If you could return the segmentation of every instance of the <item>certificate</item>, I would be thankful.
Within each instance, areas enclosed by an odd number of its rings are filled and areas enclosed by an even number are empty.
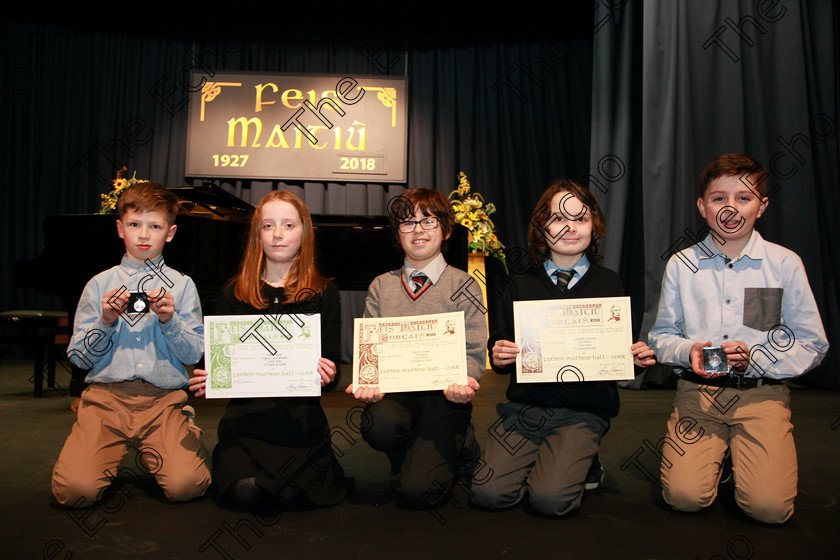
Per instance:
[[[320,376],[316,370],[321,352],[320,314],[283,314],[277,315],[265,314],[258,315],[204,316],[205,340],[205,367],[208,372],[206,383],[206,398],[305,396],[321,396]]]
[[[534,301],[514,301],[515,340],[521,352],[516,362],[517,381],[522,382],[548,382],[630,380],[634,378],[633,357],[630,348],[632,343],[630,297],[613,297]]]
[[[353,383],[355,388],[371,385],[378,385],[381,393],[434,390],[442,390],[454,383],[465,385],[467,381],[466,343],[463,311],[458,312],[404,317],[354,319],[354,336]]]

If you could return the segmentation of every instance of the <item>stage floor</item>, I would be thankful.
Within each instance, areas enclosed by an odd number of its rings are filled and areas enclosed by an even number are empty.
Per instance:
[[[359,403],[339,390],[322,398],[346,474],[355,478],[357,491],[341,506],[311,511],[289,512],[271,519],[220,509],[210,497],[184,504],[168,504],[155,484],[126,485],[95,509],[72,512],[58,507],[49,491],[50,472],[74,419],[69,396],[47,388],[42,399],[32,397],[31,362],[3,360],[0,364],[0,428],[5,446],[0,468],[0,559],[61,558],[87,559],[140,558],[242,558],[427,559],[431,558],[584,559],[823,559],[840,557],[840,393],[792,389],[793,417],[799,460],[799,491],[794,518],[784,526],[769,527],[748,520],[734,505],[731,485],[723,485],[720,498],[706,511],[696,514],[672,513],[659,497],[658,485],[647,472],[657,473],[657,459],[645,446],[660,441],[670,409],[673,390],[621,391],[622,410],[603,442],[601,457],[608,473],[601,489],[587,493],[579,513],[561,520],[535,516],[522,507],[490,513],[469,506],[467,489],[457,486],[450,501],[436,512],[402,510],[387,499],[387,459],[363,442],[349,413]],[[479,442],[483,445],[497,417],[494,405],[503,398],[507,379],[489,371],[475,402],[474,422]],[[217,424],[225,402],[190,398],[209,448],[215,444]],[[66,386],[70,375],[59,367],[58,383]],[[130,453],[123,467],[139,472]],[[637,455],[637,465],[627,462]]]

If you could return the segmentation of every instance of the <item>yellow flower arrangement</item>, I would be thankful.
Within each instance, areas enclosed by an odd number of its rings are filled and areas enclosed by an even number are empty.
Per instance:
[[[100,214],[107,214],[113,212],[116,208],[117,200],[124,189],[136,183],[146,182],[145,180],[136,178],[136,170],[130,179],[122,178],[122,173],[128,169],[123,166],[117,173],[116,177],[112,182],[113,190],[106,194],[101,194],[101,203]]]
[[[495,205],[491,203],[485,203],[484,198],[478,193],[471,192],[471,186],[465,173],[459,172],[459,187],[450,193],[449,198],[453,207],[456,222],[467,228],[469,232],[469,250],[474,253],[485,252],[505,262],[504,250],[505,246],[500,242],[495,232],[495,227],[489,216],[496,211]]]

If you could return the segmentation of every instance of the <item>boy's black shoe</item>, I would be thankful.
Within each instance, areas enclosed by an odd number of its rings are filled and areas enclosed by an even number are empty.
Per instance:
[[[590,467],[585,479],[584,490],[597,490],[603,481],[605,475],[605,471],[598,455],[596,455],[591,466]]]

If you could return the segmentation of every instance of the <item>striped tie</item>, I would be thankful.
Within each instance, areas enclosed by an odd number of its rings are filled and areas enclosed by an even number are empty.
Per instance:
[[[411,277],[415,285],[413,291],[415,294],[421,290],[428,280],[427,276],[419,272],[415,272]]]
[[[556,283],[560,291],[565,291],[568,284],[575,274],[575,270],[558,270],[553,271],[553,274],[556,278]]]

